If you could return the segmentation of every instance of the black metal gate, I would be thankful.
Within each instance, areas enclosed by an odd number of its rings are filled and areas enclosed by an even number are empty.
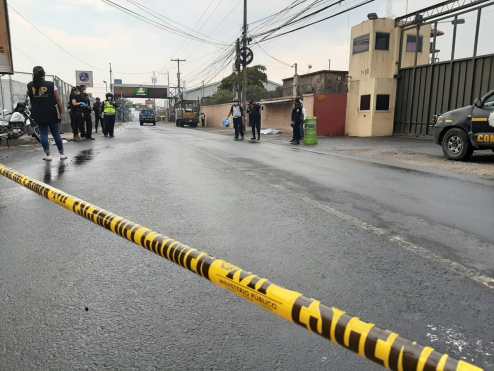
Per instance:
[[[395,116],[395,135],[427,136],[431,134],[429,126],[432,122],[434,116],[472,103],[476,99],[494,88],[494,55],[478,57],[400,69],[398,77],[397,98]]]
[[[493,0],[452,0],[443,2],[396,19],[396,26],[401,28],[399,66],[397,77],[397,92],[395,110],[394,131],[396,135],[425,136],[431,135],[430,125],[434,116],[472,103],[476,99],[494,88],[494,53],[494,49],[489,41],[488,54],[485,48],[479,48],[479,39],[482,23],[485,31],[486,25],[490,20],[494,4]],[[412,37],[419,41],[421,27],[428,27],[431,36],[429,64],[417,65],[419,47],[415,47],[415,62],[413,66],[404,66],[402,62],[403,44],[412,32]],[[440,29],[449,25],[451,29],[451,44],[443,46],[451,48],[446,53],[438,48],[439,38],[446,34]],[[466,23],[472,25],[473,37],[457,46],[457,37]],[[471,50],[464,59],[457,59],[458,53],[467,49]],[[440,57],[446,61],[439,62]]]

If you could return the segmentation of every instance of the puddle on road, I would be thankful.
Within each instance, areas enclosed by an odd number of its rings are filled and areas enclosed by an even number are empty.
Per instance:
[[[60,161],[58,165],[59,166],[51,166],[51,163],[47,162],[45,164],[45,169],[43,178],[43,182],[47,184],[51,184],[51,182],[58,180],[62,177],[65,172],[66,168],[66,164],[64,161]],[[53,170],[56,169],[56,171]]]

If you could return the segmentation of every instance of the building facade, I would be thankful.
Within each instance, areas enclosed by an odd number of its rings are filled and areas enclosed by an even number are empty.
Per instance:
[[[297,76],[297,87],[295,91],[295,78],[293,77],[283,79],[283,96],[290,96],[308,94],[339,94],[347,92],[347,81],[348,71],[321,70],[319,71]],[[297,90],[297,94],[293,93]]]

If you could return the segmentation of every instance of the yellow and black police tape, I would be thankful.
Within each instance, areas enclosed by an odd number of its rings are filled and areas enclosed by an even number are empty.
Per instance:
[[[300,293],[283,288],[223,260],[215,258],[181,243],[61,191],[50,186],[30,178],[0,164],[0,174],[25,187],[45,198],[138,245],[209,280],[214,284],[227,290],[240,297],[258,305],[268,311],[297,324],[351,351],[388,369],[399,371],[478,371],[483,369],[463,361],[458,361],[447,355],[439,353],[430,347],[425,347],[401,337],[396,333],[378,328],[374,324],[365,322],[334,307],[327,307],[317,300],[305,297]]]

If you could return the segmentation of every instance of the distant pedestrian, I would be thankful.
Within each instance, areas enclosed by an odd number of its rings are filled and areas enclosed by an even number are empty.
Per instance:
[[[117,110],[117,106],[114,100],[113,94],[107,92],[106,99],[103,103],[103,133],[105,137],[109,137],[114,138],[114,128]]]
[[[301,131],[303,127],[304,117],[304,110],[303,105],[300,98],[296,98],[292,112],[291,118],[292,122],[293,132],[293,137],[290,143],[296,145],[300,144],[301,135]]]
[[[48,130],[50,130],[57,146],[60,156],[60,160],[64,160],[68,158],[64,155],[64,149],[62,140],[59,131],[59,123],[64,110],[58,91],[54,83],[45,80],[45,72],[42,66],[37,66],[33,68],[33,81],[27,85],[27,94],[30,100],[31,106],[31,114],[33,119],[38,123],[40,131],[40,140],[45,154],[44,161],[51,161],[52,159],[50,152],[48,137]]]
[[[84,131],[86,139],[91,140],[95,140],[92,136],[92,123],[91,110],[92,112],[91,104],[89,96],[86,91],[86,86],[82,85],[80,86],[81,94],[81,102],[82,112]]]
[[[257,140],[260,141],[261,137],[261,113],[262,109],[261,105],[253,101],[250,101],[248,109],[249,117],[249,123],[252,129],[252,136],[251,140],[256,140],[256,133],[257,135]]]
[[[69,102],[71,124],[73,135],[73,140],[76,141],[80,140],[80,136],[83,123],[81,103],[80,91],[78,87],[73,87],[71,91],[70,98],[70,104]]]
[[[235,132],[235,140],[239,140],[239,137],[242,141],[244,139],[243,120],[243,109],[240,104],[238,100],[235,100],[231,108],[229,115],[233,117],[233,121]]]
[[[201,126],[204,128],[206,125],[206,116],[204,112],[201,112]]]
[[[95,118],[95,132],[98,133],[98,126],[100,122],[101,124],[102,130],[103,132],[103,126],[102,119],[101,114],[102,116],[102,103],[99,97],[97,97],[94,104],[93,105],[93,110]]]

